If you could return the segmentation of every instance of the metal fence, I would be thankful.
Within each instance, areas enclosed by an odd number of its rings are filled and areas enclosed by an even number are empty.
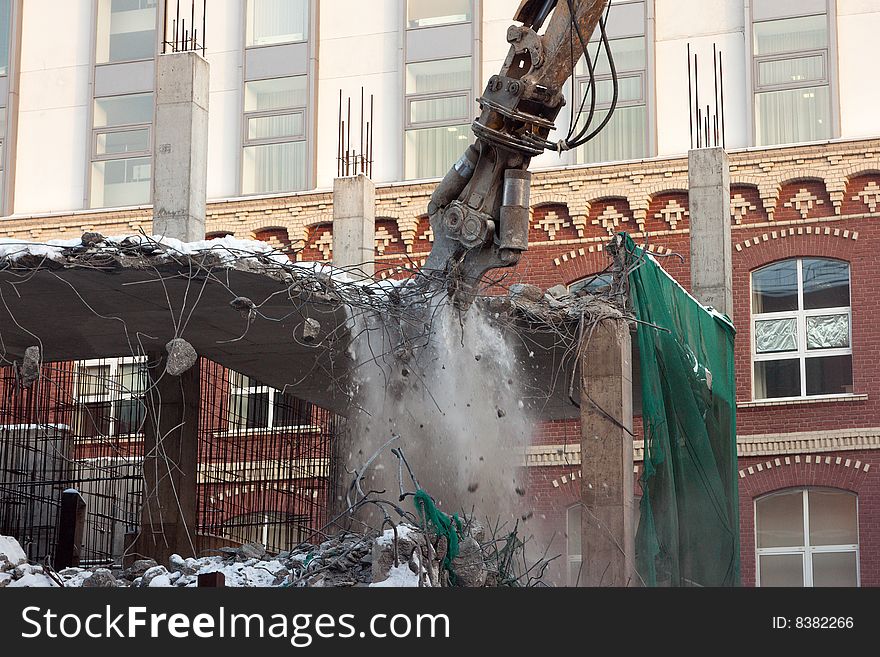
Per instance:
[[[72,487],[82,493],[87,506],[81,561],[87,564],[119,563],[141,523],[144,396],[148,383],[145,361],[136,359],[107,359],[92,361],[42,364],[40,379],[30,387],[22,388],[13,367],[0,368],[0,533],[17,537],[32,560],[50,562],[55,546],[61,492]],[[306,538],[325,523],[333,492],[333,441],[340,428],[339,416],[287,394],[263,386],[202,358],[198,480],[198,533],[202,547],[258,541],[277,551]]]

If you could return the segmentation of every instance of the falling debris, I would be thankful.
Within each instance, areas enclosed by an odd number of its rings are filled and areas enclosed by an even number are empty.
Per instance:
[[[166,344],[166,351],[168,355],[165,371],[172,376],[179,376],[193,367],[197,361],[198,356],[191,344],[182,338],[174,338]]]

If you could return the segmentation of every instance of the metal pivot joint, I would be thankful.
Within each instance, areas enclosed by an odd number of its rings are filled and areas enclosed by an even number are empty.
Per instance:
[[[429,283],[442,281],[459,305],[469,305],[486,271],[516,265],[527,248],[530,217],[529,197],[531,176],[528,171],[531,158],[544,152],[556,118],[565,104],[562,90],[584,48],[576,33],[593,34],[609,0],[581,0],[577,2],[550,0],[522,0],[514,19],[522,24],[510,27],[507,33],[510,50],[499,74],[492,76],[478,102],[481,112],[472,125],[476,140],[449,171],[433,193],[428,209],[435,242],[423,269]],[[543,34],[537,34],[546,21],[547,27]]]

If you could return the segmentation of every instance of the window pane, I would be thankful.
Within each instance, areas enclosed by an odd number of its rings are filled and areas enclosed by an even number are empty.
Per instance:
[[[759,146],[829,139],[831,135],[829,90],[827,86],[809,88],[756,93],[756,115],[757,141]]]
[[[424,122],[467,119],[469,102],[467,96],[455,96],[446,98],[435,98],[424,100],[415,100],[410,103],[410,123]]]
[[[106,133],[98,133],[96,136],[96,155],[106,155],[150,151],[150,146],[149,129],[141,129],[139,130],[131,130]]]
[[[98,402],[96,403],[86,403],[81,405],[79,415],[79,419],[77,429],[79,436],[91,438],[109,435],[111,418],[109,402]]]
[[[756,353],[762,353],[780,352],[797,350],[797,319],[780,319],[778,320],[763,320],[755,322],[755,335]]]
[[[295,76],[255,81],[245,83],[245,98],[244,103],[246,112],[255,111],[263,111],[276,109],[306,107],[307,101],[307,95],[306,90],[307,76]]]
[[[472,140],[472,132],[469,125],[434,128],[408,130],[405,137],[406,151],[406,169],[405,174],[407,179],[416,179],[442,177],[458,159]]]
[[[153,93],[140,94],[98,98],[94,102],[94,127],[98,128],[147,123],[153,123]]]
[[[642,76],[619,77],[618,92],[618,103],[633,102],[642,102]],[[609,79],[596,80],[595,92],[597,104],[610,105],[613,99],[613,81]],[[579,84],[580,94],[576,101],[578,110],[588,87],[588,82],[583,81]],[[584,104],[584,112],[588,114],[590,101],[589,97]]]
[[[833,490],[811,489],[808,493],[810,532],[810,546],[845,545],[854,545],[858,543],[857,499],[855,495],[847,492]]]
[[[248,0],[247,21],[247,47],[255,46],[304,41],[308,38],[308,0]]]
[[[407,6],[408,28],[427,27],[452,23],[467,22],[471,20],[471,0],[407,0]]]
[[[108,394],[108,390],[110,383],[110,369],[109,365],[100,365],[98,366],[80,366],[79,371],[79,377],[78,396],[82,397]]]
[[[288,394],[282,393],[276,390],[273,397],[274,401],[273,406],[273,426],[278,427],[285,427],[311,424],[311,405]]]
[[[295,113],[249,118],[248,122],[248,139],[252,140],[285,137],[296,137],[304,135],[304,118],[302,113]]]
[[[834,307],[846,307],[850,306],[849,267],[848,263],[829,259],[803,259],[804,295],[804,309],[814,309]]]
[[[91,207],[114,207],[146,204],[150,201],[151,162],[150,158],[133,158],[94,162],[92,166],[91,191]]]
[[[798,309],[798,273],[796,260],[787,260],[764,267],[752,273],[752,313],[760,313],[794,311]]]
[[[812,558],[813,566],[813,587],[854,587],[858,585],[857,572],[857,556],[855,552],[845,552],[843,553],[814,553]]]
[[[806,317],[807,349],[842,348],[850,347],[849,335],[849,315],[832,315],[828,316]]]
[[[0,0],[0,75],[8,75],[9,40],[10,36],[11,14],[11,0]]]
[[[143,393],[147,387],[147,370],[145,365],[141,363],[132,363],[119,365],[119,376],[122,393],[126,395],[138,395]]]
[[[281,192],[302,190],[306,187],[307,175],[307,160],[306,141],[245,147],[243,161],[243,193],[248,194]]]
[[[458,58],[415,63],[406,65],[406,94],[412,94],[431,93],[448,91],[467,90],[472,88],[471,67],[471,57]]]
[[[827,48],[828,44],[828,21],[826,15],[820,15],[762,22],[754,24],[754,50],[756,55],[761,55]]]
[[[645,106],[617,107],[611,120],[595,138],[577,150],[578,163],[595,163],[639,159],[647,156],[647,112]],[[596,129],[607,115],[607,110],[600,110],[595,113],[591,131]]]
[[[806,358],[806,373],[807,395],[842,394],[849,394],[853,393],[852,360],[852,355],[844,355],[840,356]]]
[[[756,503],[756,522],[757,548],[792,547],[804,547],[804,527],[803,494],[802,490],[794,490],[775,494],[759,499]]]
[[[141,432],[145,416],[145,408],[143,402],[138,399],[118,400],[115,405],[116,429],[116,435],[124,435],[133,434]]]
[[[630,38],[611,40],[610,44],[617,73],[629,71],[640,71],[646,69],[646,59],[645,38],[641,36]],[[610,65],[605,48],[595,41],[589,44],[591,59],[593,57],[594,75],[611,75]],[[577,75],[581,76],[590,74],[586,63],[586,59],[582,57],[576,66]]]
[[[799,554],[792,555],[759,555],[760,581],[760,587],[803,587],[803,555]]]
[[[825,79],[825,58],[819,55],[815,56],[759,62],[758,67],[758,84],[763,85],[789,84],[796,82],[821,81]]]
[[[247,416],[246,427],[250,429],[255,428],[265,428],[269,426],[269,392],[264,387],[263,392],[250,392],[247,396]]]
[[[99,0],[97,17],[96,46],[96,64],[154,58],[156,52],[156,13],[158,0]]]
[[[754,387],[756,399],[766,399],[790,397],[801,397],[800,368],[800,361],[796,359],[785,360],[763,361],[755,362],[755,376]]]

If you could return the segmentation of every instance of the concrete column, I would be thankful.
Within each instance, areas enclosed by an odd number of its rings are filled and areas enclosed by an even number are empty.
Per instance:
[[[145,399],[146,419],[144,430],[144,488],[141,530],[133,552],[153,559],[166,566],[170,556],[175,553],[185,557],[196,555],[198,425],[200,398],[200,369],[198,363],[178,377],[165,373],[166,355],[150,355],[149,377],[150,385]]]
[[[207,178],[209,63],[194,51],[163,54],[158,56],[155,132],[155,149],[153,169],[154,234],[179,239],[187,242],[201,240],[205,237]]]
[[[362,173],[355,176],[334,179],[333,196],[333,230],[332,263],[335,267],[353,268],[360,270],[367,276],[372,276],[375,271],[375,184]]]
[[[732,279],[732,257],[729,160],[724,148],[708,148],[689,151],[689,201],[690,223],[691,290],[695,298],[705,305],[710,306],[732,318],[733,314]]]
[[[581,433],[582,481],[582,542],[583,564],[580,579],[581,585],[622,587],[636,584],[633,533],[633,502],[632,367],[631,337],[627,323],[623,320],[609,319],[601,322],[582,346]]]

